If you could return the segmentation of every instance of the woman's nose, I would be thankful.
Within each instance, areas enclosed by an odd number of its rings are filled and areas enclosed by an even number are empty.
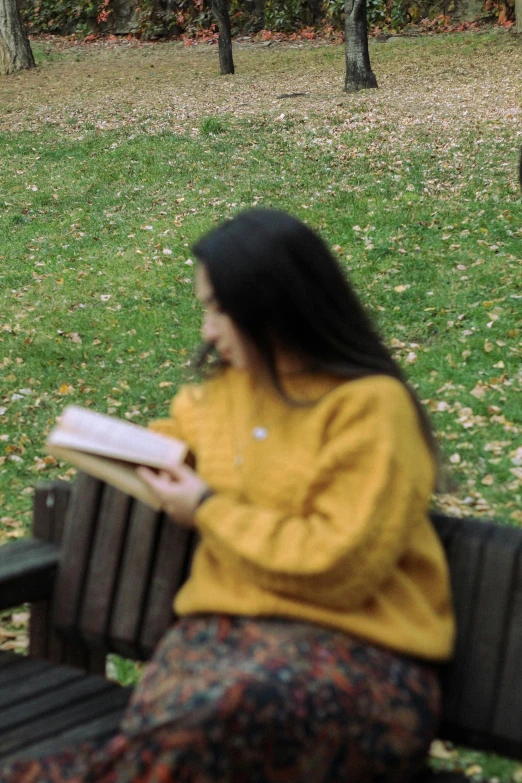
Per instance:
[[[215,322],[211,314],[206,314],[203,319],[202,329],[202,333],[204,340],[214,343],[217,337],[216,327]]]

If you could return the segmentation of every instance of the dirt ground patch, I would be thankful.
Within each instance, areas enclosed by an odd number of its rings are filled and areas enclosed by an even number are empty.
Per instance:
[[[0,79],[0,131],[39,130],[44,124],[56,126],[57,132],[76,133],[82,130],[132,128],[150,131],[190,132],[204,116],[229,114],[241,118],[255,117],[307,119],[332,118],[346,127],[390,125],[397,130],[413,127],[432,136],[443,127],[446,134],[484,125],[511,125],[514,133],[520,133],[522,112],[522,39],[508,32],[491,31],[448,35],[392,38],[386,44],[370,42],[370,54],[380,89],[352,95],[343,92],[344,60],[343,46],[318,42],[272,43],[237,42],[234,47],[237,75],[224,77],[218,74],[218,58],[216,45],[202,44],[187,47],[179,42],[140,44],[130,41],[78,44],[64,48],[61,40],[35,40],[34,46],[39,64],[39,69]],[[304,95],[280,97],[296,92]]]

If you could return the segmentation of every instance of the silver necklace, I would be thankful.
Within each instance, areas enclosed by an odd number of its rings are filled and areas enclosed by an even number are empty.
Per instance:
[[[257,388],[255,392],[250,410],[244,423],[244,428],[255,441],[262,442],[266,440],[269,436],[270,432],[269,428],[263,425],[256,425],[251,427],[251,419],[260,415],[263,388]],[[234,449],[235,453],[233,458],[234,466],[239,469],[243,467],[245,462],[244,454],[246,445],[246,442],[240,442],[245,439],[238,437],[238,431],[237,422],[234,422],[235,425],[234,430],[235,438]]]

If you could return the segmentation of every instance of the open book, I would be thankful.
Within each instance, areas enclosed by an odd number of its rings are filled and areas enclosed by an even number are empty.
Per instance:
[[[124,420],[92,411],[78,406],[70,405],[65,408],[58,423],[48,436],[46,446],[49,453],[58,458],[69,462],[83,471],[101,479],[158,510],[157,500],[146,483],[136,474],[136,467],[142,465],[155,469],[168,469],[168,465],[183,463],[187,454],[187,447],[184,442],[165,436]]]

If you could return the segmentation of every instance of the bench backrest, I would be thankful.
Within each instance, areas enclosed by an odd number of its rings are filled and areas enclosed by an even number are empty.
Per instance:
[[[53,610],[55,626],[66,634],[77,633],[92,646],[134,658],[148,658],[173,618],[172,598],[186,578],[192,555],[193,534],[170,521],[164,514],[156,512],[110,486],[83,474],[75,484],[68,511],[69,524],[65,528]]]
[[[453,661],[443,669],[444,704],[442,735],[458,743],[518,758],[522,758],[522,530],[490,522],[452,518],[433,513],[432,518],[446,550],[450,567],[457,623],[457,645]]]
[[[99,652],[94,664],[75,652],[62,659],[95,670],[103,665],[104,654],[113,651],[132,658],[147,659],[173,619],[172,598],[187,577],[196,541],[195,536],[166,518],[96,479],[81,473],[71,487],[58,483],[37,492],[35,508],[35,535],[61,541],[61,556],[52,610],[52,626],[73,643]],[[440,736],[473,747],[494,750],[503,754],[522,758],[522,530],[496,524],[432,514],[432,518],[446,550],[450,566],[458,630],[456,653],[452,663],[443,667],[443,718]],[[39,643],[32,632],[32,649],[37,651]]]
[[[70,488],[63,485],[47,486],[38,498],[41,516],[53,516],[54,525],[46,537],[61,542],[60,559],[51,612],[51,625],[71,644],[79,644],[100,652],[102,656],[111,651],[135,659],[147,659],[174,618],[172,607],[173,597],[187,576],[195,544],[195,534],[174,524],[161,513],[155,511],[101,481],[85,474],[80,474]],[[42,536],[41,523],[35,514],[34,534]],[[62,662],[75,662],[70,656],[62,654]],[[78,664],[91,668],[83,663],[80,654]],[[57,497],[61,507],[56,510]]]

